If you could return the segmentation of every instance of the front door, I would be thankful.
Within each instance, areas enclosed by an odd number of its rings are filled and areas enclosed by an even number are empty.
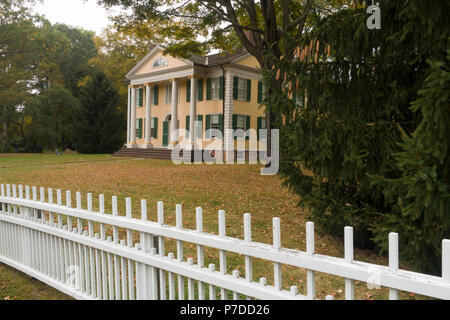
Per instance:
[[[169,123],[168,121],[164,121],[163,124],[163,140],[162,144],[164,147],[168,146],[169,140]]]

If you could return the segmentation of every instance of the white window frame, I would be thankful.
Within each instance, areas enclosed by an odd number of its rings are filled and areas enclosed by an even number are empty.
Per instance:
[[[139,140],[140,139],[139,136],[139,129],[141,129],[143,134],[144,134],[144,119],[142,118],[137,118],[136,121],[136,136]],[[142,128],[139,127],[139,120],[143,120],[141,121],[142,125]]]
[[[142,88],[137,88],[135,92],[135,102],[136,108],[144,107],[143,106],[143,101],[140,102],[142,103],[139,103],[139,93],[142,89],[143,94],[142,95],[143,98],[144,94],[144,93]]]
[[[237,100],[242,101],[246,101],[247,99],[247,79],[238,77],[238,91]]]
[[[220,115],[218,114],[213,114],[212,116],[211,114],[210,126],[211,134],[211,138],[220,138],[221,135],[219,133],[222,129],[220,125]],[[215,123],[215,120],[217,120],[217,123]]]
[[[220,77],[216,78],[212,78],[211,81],[211,99],[214,100],[220,100]]]
[[[165,104],[171,104],[172,102],[172,84],[167,84],[165,87]]]
[[[244,134],[244,136],[242,137],[236,137],[237,140],[244,140],[246,139],[246,135],[247,131],[249,128],[246,128],[246,119],[248,115],[238,114],[236,114],[236,131],[239,130],[243,130]],[[243,118],[243,127],[239,127],[238,122],[239,124],[239,119]]]
[[[247,115],[245,115],[237,114],[236,117],[237,117],[236,122],[236,130],[242,129],[244,132],[248,130],[248,128],[246,128],[246,119]],[[243,119],[243,126],[241,129],[238,125],[239,119],[243,118],[241,119]]]
[[[155,134],[154,136],[155,130],[155,123],[154,123],[157,118],[153,117],[152,117],[150,122],[151,124],[150,133],[150,137],[153,138],[154,138]]]

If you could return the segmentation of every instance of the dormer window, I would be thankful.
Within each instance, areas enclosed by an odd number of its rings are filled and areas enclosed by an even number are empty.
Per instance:
[[[168,64],[168,62],[165,58],[161,57],[157,59],[153,64],[152,68],[156,68],[164,66],[167,66]]]

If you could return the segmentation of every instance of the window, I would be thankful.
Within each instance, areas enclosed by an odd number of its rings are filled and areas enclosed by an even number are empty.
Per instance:
[[[168,62],[165,58],[161,57],[159,58],[153,63],[152,68],[156,68],[160,67],[169,65],[168,64]]]
[[[245,116],[238,115],[237,118],[237,124],[236,128],[237,130],[242,129],[242,130],[246,131],[245,126]]]
[[[211,131],[212,129],[211,136],[212,138],[216,138],[216,137],[220,138],[221,134],[220,133],[222,128],[221,127],[220,119],[219,115],[212,115],[211,118]]]
[[[156,139],[157,137],[158,118],[151,118],[151,138],[152,138]]]
[[[221,90],[220,83],[220,78],[214,78],[212,79],[211,80],[211,87],[212,91],[211,94],[212,96],[212,100],[219,100],[220,98],[220,88]]]
[[[207,89],[206,100],[221,100],[223,99],[224,79],[223,77],[219,77],[217,78],[208,78],[207,81]]]
[[[233,79],[233,96],[234,100],[245,101],[249,102],[251,99],[251,81],[250,79],[246,79],[235,77]]]
[[[168,84],[170,85],[166,85],[165,99],[165,103],[167,104],[171,104],[172,102],[172,84]]]
[[[143,88],[137,88],[135,92],[135,99],[136,107],[142,107],[143,105]]]
[[[246,83],[245,79],[239,78],[238,81],[238,100],[245,100],[246,96]]]
[[[140,119],[136,119],[136,137],[140,139],[142,138],[143,128],[143,120],[141,117]]]
[[[223,116],[222,114],[214,114],[210,115],[206,115],[206,119],[205,136],[206,139],[217,138],[222,138],[222,134]]]
[[[240,139],[244,139],[244,135],[247,140],[249,138],[249,136],[244,134],[250,129],[250,116],[242,115],[235,115],[237,114],[233,115],[233,121],[234,137]]]

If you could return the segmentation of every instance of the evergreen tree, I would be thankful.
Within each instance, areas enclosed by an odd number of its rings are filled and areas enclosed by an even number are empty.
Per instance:
[[[35,97],[29,99],[25,105],[23,125],[20,126],[23,137],[23,142],[26,152],[34,152],[50,150],[58,148],[62,151],[71,147],[73,140],[74,127],[73,129],[74,118],[79,109],[79,101],[73,96],[69,90],[59,86],[56,86],[47,90]]]
[[[123,144],[125,140],[124,133],[126,131],[124,127],[126,123],[125,114],[121,112],[118,103],[119,100],[117,90],[103,72],[97,70],[81,90],[80,93],[81,109],[76,118],[75,131],[76,150],[81,153],[112,153],[118,150]]]
[[[298,48],[296,59],[281,59],[273,69],[265,72],[266,79],[275,72],[284,83],[281,90],[274,86],[266,103],[282,115],[279,125],[282,160],[280,167],[287,186],[301,196],[300,205],[310,208],[310,216],[317,223],[319,231],[342,237],[344,225],[355,227],[355,242],[358,247],[387,249],[388,232],[399,232],[402,258],[421,270],[438,273],[440,269],[441,239],[450,237],[449,184],[449,138],[448,61],[446,57],[449,47],[448,0],[434,1],[416,0],[397,2],[380,1],[382,20],[381,30],[368,30],[366,23],[368,16],[364,3],[332,12],[317,11],[309,22],[311,27],[309,34],[301,39],[291,38]]]

